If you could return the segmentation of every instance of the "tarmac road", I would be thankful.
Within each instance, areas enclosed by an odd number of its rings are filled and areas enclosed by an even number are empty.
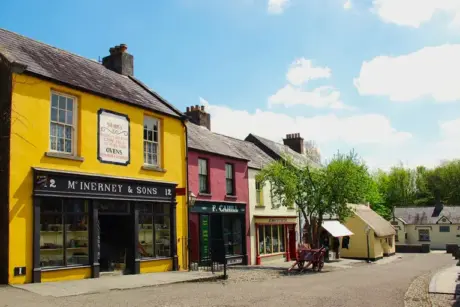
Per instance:
[[[226,282],[202,283],[190,283],[110,292],[80,296],[61,298],[42,297],[28,292],[7,287],[0,289],[0,306],[42,307],[55,306],[77,307],[82,306],[237,306],[270,306],[283,307],[292,306],[353,307],[404,306],[404,295],[412,281],[418,276],[454,263],[449,255],[437,253],[404,255],[403,259],[387,264],[376,264],[362,265],[351,269],[339,270],[324,273],[290,276],[284,276],[276,278],[269,274],[264,278],[254,281],[237,280]],[[262,270],[257,270],[252,274],[267,274]]]

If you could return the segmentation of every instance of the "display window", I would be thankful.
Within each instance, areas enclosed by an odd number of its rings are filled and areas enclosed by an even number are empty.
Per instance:
[[[243,225],[242,218],[238,216],[223,216],[223,235],[225,247],[226,255],[243,255]]]
[[[43,268],[85,265],[89,265],[88,205],[88,201],[79,199],[63,199],[62,198],[43,198],[40,209],[40,266]]]
[[[284,225],[259,225],[257,230],[258,232],[258,245],[260,255],[280,253],[285,252],[285,236]]]
[[[139,204],[139,250],[141,258],[156,258],[171,257],[171,249],[170,242],[171,244],[170,204],[150,203],[146,204]]]

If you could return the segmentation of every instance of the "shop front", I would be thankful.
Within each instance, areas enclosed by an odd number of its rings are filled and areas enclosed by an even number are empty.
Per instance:
[[[248,259],[246,247],[246,204],[242,203],[224,202],[220,202],[197,200],[194,205],[190,210],[191,254],[191,261],[199,266],[206,265],[213,256],[224,252],[229,265],[247,264]]]
[[[178,269],[178,263],[176,239],[176,184],[171,183],[116,177],[33,168],[34,183],[33,194],[33,268],[32,280],[34,283],[57,280],[74,279],[77,274],[80,278],[98,278],[102,272],[117,271],[121,274],[140,274],[143,267],[159,266],[161,271]],[[14,268],[19,272],[26,268]]]
[[[259,265],[266,262],[283,259],[290,262],[292,257],[295,257],[296,249],[296,232],[297,216],[254,216],[254,220],[256,232],[256,264]]]

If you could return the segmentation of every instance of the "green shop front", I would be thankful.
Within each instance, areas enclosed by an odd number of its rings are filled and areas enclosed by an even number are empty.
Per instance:
[[[228,264],[234,265],[243,264],[248,264],[247,245],[248,239],[247,206],[245,203],[227,202],[218,202],[197,200],[192,208],[190,208],[190,230],[191,240],[190,245],[191,262],[200,265],[206,265],[216,255],[222,255],[224,252]]]

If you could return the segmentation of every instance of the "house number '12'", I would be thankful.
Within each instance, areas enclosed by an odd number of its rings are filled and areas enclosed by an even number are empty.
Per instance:
[[[165,192],[166,196],[172,196],[172,192],[171,189],[165,189]]]

